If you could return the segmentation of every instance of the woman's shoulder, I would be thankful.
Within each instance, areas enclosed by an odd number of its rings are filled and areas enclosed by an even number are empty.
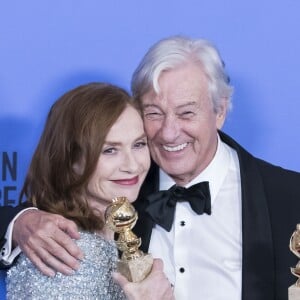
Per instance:
[[[75,241],[84,253],[84,257],[83,262],[92,263],[97,266],[98,265],[103,265],[108,264],[115,263],[117,259],[117,249],[114,241],[110,241],[95,233],[85,232],[80,232],[80,239]]]
[[[7,278],[7,289],[8,299],[29,299],[25,297],[35,297],[39,299],[45,299],[54,298],[59,295],[61,299],[71,299],[75,297],[77,299],[125,299],[124,294],[118,285],[114,284],[111,274],[116,269],[117,251],[113,241],[108,241],[96,234],[85,232],[80,233],[81,238],[75,241],[85,254],[84,258],[80,263],[79,269],[72,275],[68,276],[58,273],[53,277],[48,277],[42,274],[31,262],[24,254],[21,254],[16,264],[8,271]]]

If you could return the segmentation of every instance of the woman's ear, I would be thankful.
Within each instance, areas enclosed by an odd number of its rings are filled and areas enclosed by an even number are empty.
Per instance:
[[[83,166],[82,162],[77,162],[75,163],[74,163],[72,167],[74,171],[77,175],[82,175],[83,173]]]

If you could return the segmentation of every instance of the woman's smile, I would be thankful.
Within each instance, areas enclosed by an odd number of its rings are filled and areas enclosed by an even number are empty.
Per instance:
[[[126,179],[122,179],[112,180],[111,181],[117,184],[124,185],[134,185],[138,183],[139,176],[138,178],[138,176],[134,176],[136,177]]]

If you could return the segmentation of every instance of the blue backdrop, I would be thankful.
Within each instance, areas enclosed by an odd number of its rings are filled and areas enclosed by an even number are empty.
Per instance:
[[[32,154],[42,129],[46,115],[51,104],[64,92],[78,85],[92,81],[108,81],[129,89],[131,74],[146,51],[157,40],[170,35],[181,34],[209,39],[219,48],[234,86],[233,109],[227,119],[224,130],[231,135],[256,156],[287,168],[300,171],[299,138],[299,93],[297,89],[300,85],[300,33],[300,0],[254,0],[250,1],[230,0],[211,0],[207,1],[191,0],[154,0],[150,1],[132,0],[113,0],[109,1],[89,0],[16,1],[12,0],[0,3],[0,175],[0,205],[15,204]]]

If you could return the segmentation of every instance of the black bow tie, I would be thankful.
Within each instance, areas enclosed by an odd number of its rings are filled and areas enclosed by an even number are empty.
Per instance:
[[[176,185],[172,186],[169,190],[161,191],[148,196],[149,203],[145,211],[149,214],[156,224],[158,224],[168,231],[170,231],[172,226],[175,211],[176,203],[179,202],[188,201],[191,207],[197,214],[201,214],[205,213],[209,215],[211,214],[211,204],[210,197],[209,184],[206,180],[206,182],[201,182],[192,186],[188,188],[181,187]]]

